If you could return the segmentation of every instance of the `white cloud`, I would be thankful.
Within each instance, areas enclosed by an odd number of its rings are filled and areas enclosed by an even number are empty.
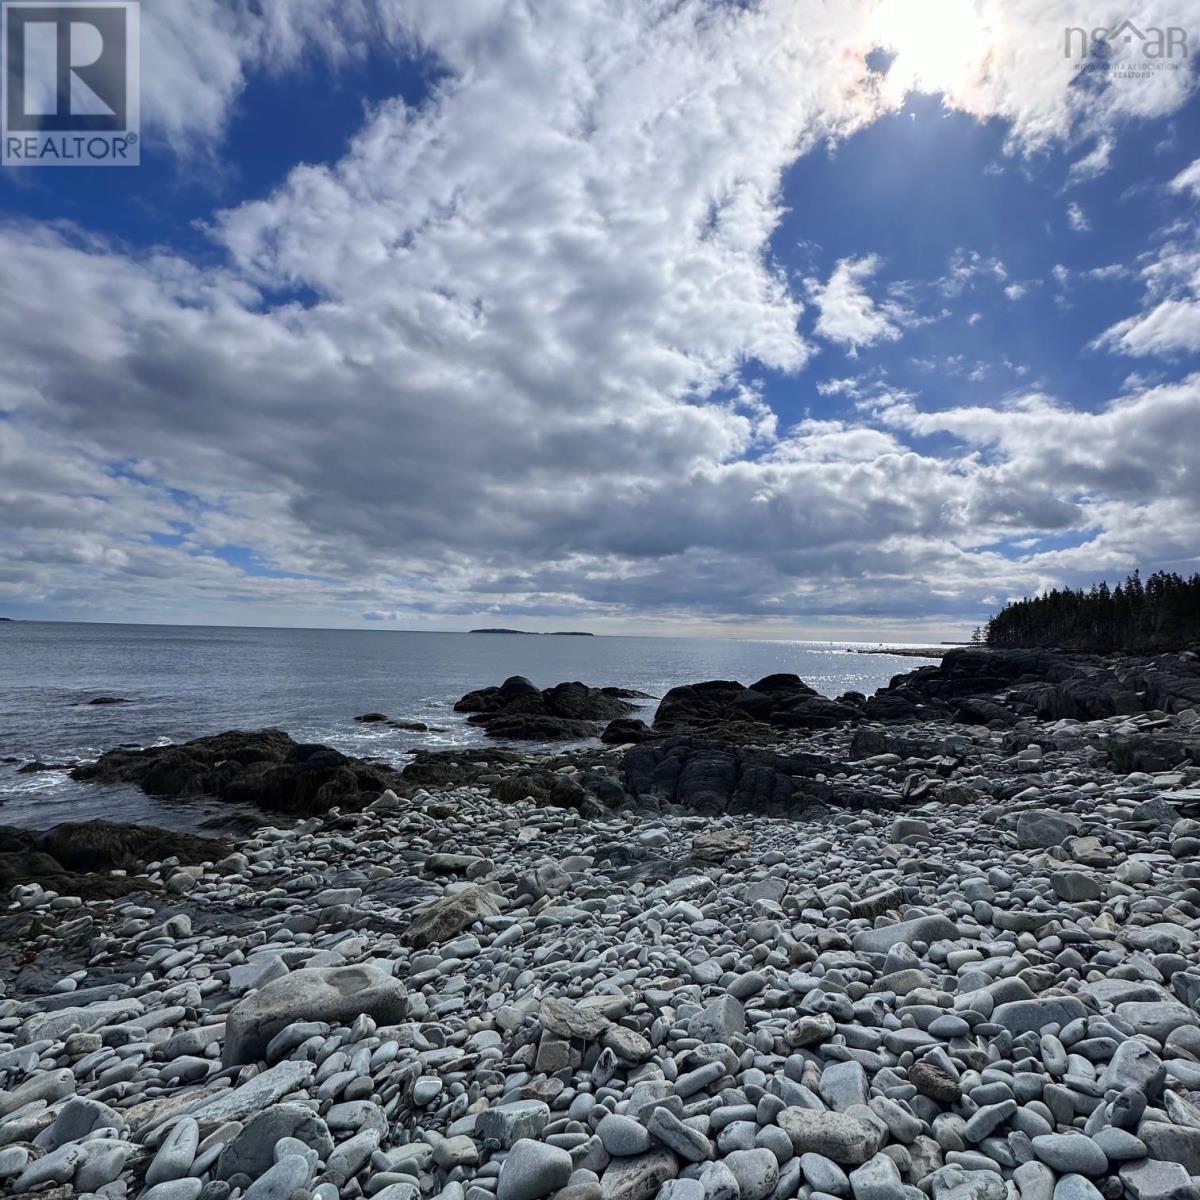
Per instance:
[[[803,306],[769,256],[786,170],[798,156],[865,126],[890,102],[865,80],[870,6],[767,0],[751,7],[675,0],[591,0],[571,5],[378,3],[179,4],[147,10],[146,119],[183,152],[216,144],[253,72],[302,70],[312,54],[343,62],[375,46],[419,48],[437,66],[435,90],[416,108],[395,100],[372,111],[341,162],[297,167],[276,191],[211,219],[221,266],[197,265],[167,251],[141,254],[47,225],[0,228],[8,304],[1,310],[0,503],[7,539],[0,596],[50,613],[325,623],[400,612],[429,620],[504,606],[617,619],[641,612],[778,617],[825,612],[926,612],[934,579],[946,606],[973,602],[982,587],[1021,591],[1045,566],[1012,563],[989,546],[1002,537],[1098,528],[1107,555],[1144,529],[1148,504],[1167,534],[1195,516],[1194,490],[1165,491],[1178,473],[1149,482],[1144,504],[1130,488],[1135,466],[1105,474],[1099,467],[1126,439],[1126,421],[1035,408],[1016,414],[1030,446],[991,434],[950,458],[922,443],[940,421],[893,392],[876,420],[806,421],[784,433],[743,372],[748,364],[799,373],[814,349],[799,329]],[[1012,149],[1033,150],[1177,98],[1171,83],[1090,95],[1029,50],[1083,8],[1015,1],[979,8],[1002,34],[987,77],[954,81],[950,104],[1008,122]],[[845,257],[813,291],[816,334],[853,348],[896,339],[914,317],[903,297],[870,295],[877,258]],[[947,297],[1007,285],[1000,259],[964,249],[940,285]],[[1173,462],[1182,438],[1147,410],[1134,442],[1145,463]],[[1039,420],[1068,440],[1074,456],[1057,475],[1033,451],[1048,455]],[[221,557],[225,546],[248,546],[271,574],[249,574]],[[992,429],[990,410],[964,409],[962,428]],[[985,365],[961,360],[953,369],[978,376]]]
[[[1136,317],[1128,318],[1111,326],[1098,341],[1098,345],[1132,355],[1138,356],[1200,350],[1200,303],[1195,299],[1166,299]]]
[[[1111,326],[1094,341],[1093,346],[1135,356],[1171,355],[1200,349],[1200,234],[1192,227],[1185,227],[1185,240],[1168,239],[1154,252],[1142,257],[1139,273],[1146,287],[1142,311]]]
[[[998,257],[982,255],[979,251],[959,247],[952,255],[945,275],[936,280],[936,285],[945,296],[954,297],[974,289],[980,282],[1002,283],[1009,276],[1004,264]]]
[[[1200,197],[1200,159],[1197,159],[1178,173],[1169,183],[1170,190],[1177,192],[1189,192],[1196,197]]]
[[[867,291],[865,286],[876,274],[881,264],[878,255],[870,254],[857,258],[840,259],[826,283],[811,279],[807,281],[809,294],[818,311],[815,332],[820,336],[850,347],[852,351],[882,341],[897,340],[901,335],[901,326],[910,315],[902,305],[892,300],[875,301]]]
[[[1067,207],[1067,219],[1070,229],[1075,232],[1091,232],[1092,226],[1084,210],[1076,202],[1070,202]]]
[[[1071,185],[1088,181],[1107,171],[1111,164],[1111,157],[1115,143],[1111,137],[1103,136],[1098,138],[1092,150],[1070,165],[1067,182]]]

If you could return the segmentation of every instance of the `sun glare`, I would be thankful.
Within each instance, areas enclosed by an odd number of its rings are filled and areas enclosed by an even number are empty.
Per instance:
[[[869,24],[868,35],[872,47],[887,50],[895,56],[886,73],[883,90],[891,99],[898,102],[910,91],[956,95],[968,86],[976,75],[988,52],[989,34],[974,0],[883,0]]]

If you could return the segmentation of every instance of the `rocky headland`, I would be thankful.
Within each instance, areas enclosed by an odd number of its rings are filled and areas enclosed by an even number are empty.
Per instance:
[[[571,682],[544,691],[519,678],[466,695],[459,705],[495,741],[472,749],[418,752],[402,770],[295,742],[282,731],[232,732],[178,746],[113,750],[76,774],[169,797],[210,796],[263,814],[253,834],[213,839],[92,822],[36,834],[0,829],[0,1191],[158,1200],[830,1200],[1183,1200],[1200,1195],[1200,663],[1189,653],[1136,659],[966,648],[902,676],[872,696],[821,697],[792,674],[673,688],[643,720],[633,694]],[[520,741],[584,741],[563,751],[523,749]]]

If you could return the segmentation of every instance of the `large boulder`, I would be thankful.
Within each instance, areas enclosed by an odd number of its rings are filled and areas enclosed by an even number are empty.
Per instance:
[[[171,797],[208,797],[297,815],[321,814],[336,805],[352,809],[362,808],[400,780],[392,769],[347,756],[320,744],[299,744],[281,730],[269,729],[254,732],[232,731],[176,745],[138,749],[117,748],[102,755],[96,762],[76,768],[71,777],[81,781],[133,784],[149,794]]]
[[[348,1024],[361,1014],[369,1015],[380,1024],[395,1024],[404,1019],[406,1008],[406,991],[400,982],[377,967],[362,964],[348,966],[299,969],[273,981],[240,1001],[228,1016],[222,1059],[224,1067],[237,1066],[262,1060],[270,1041],[287,1026],[297,1021],[320,1021],[335,1025]]]
[[[499,900],[494,893],[480,886],[471,886],[442,897],[417,913],[405,932],[404,939],[411,946],[419,949],[447,940],[479,920],[499,914]]]

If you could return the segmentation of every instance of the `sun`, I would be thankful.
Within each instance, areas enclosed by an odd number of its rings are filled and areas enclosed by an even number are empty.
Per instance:
[[[991,38],[975,0],[883,0],[869,21],[867,35],[872,48],[884,49],[895,56],[886,73],[883,90],[890,99],[899,102],[907,92],[941,93],[949,97],[961,94],[977,76],[988,55]]]

